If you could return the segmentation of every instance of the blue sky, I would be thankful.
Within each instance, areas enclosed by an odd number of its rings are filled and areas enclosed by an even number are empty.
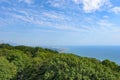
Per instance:
[[[83,45],[120,45],[120,0],[0,0],[0,40],[2,40],[5,42],[12,42],[17,44],[32,45]]]

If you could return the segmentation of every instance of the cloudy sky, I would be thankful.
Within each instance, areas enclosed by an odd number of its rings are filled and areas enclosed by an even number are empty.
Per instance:
[[[2,40],[5,42],[11,42],[19,44],[32,45],[120,45],[120,0],[0,0],[0,40]]]

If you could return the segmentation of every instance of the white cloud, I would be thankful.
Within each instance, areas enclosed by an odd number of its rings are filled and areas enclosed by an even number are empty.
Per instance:
[[[65,25],[64,23],[64,25],[58,24],[53,26],[57,29],[65,30],[76,31],[87,31],[84,29],[78,28],[74,26]]]
[[[99,30],[100,31],[111,32],[115,32],[120,31],[120,27],[118,27],[118,25],[111,22],[105,19],[102,19],[97,22],[97,23],[99,27],[98,26]]]
[[[28,4],[32,4],[33,2],[33,0],[19,0],[19,2],[24,2]]]
[[[116,14],[119,14],[120,12],[120,7],[114,7],[110,10]]]
[[[103,18],[108,19],[110,17],[106,15],[104,16],[103,17]]]
[[[51,6],[55,7],[59,7],[63,6],[63,5],[65,2],[65,0],[48,0],[48,2]]]
[[[93,12],[100,9],[102,7],[106,5],[111,6],[110,2],[108,1],[110,0],[72,0],[77,4],[83,4],[83,10],[87,13]]]
[[[106,0],[84,0],[83,5],[85,6],[83,8],[85,12],[89,12],[98,10],[99,8],[103,6],[106,2]]]
[[[32,24],[41,25],[41,26],[44,25],[50,25],[50,23],[48,22],[46,22],[40,19],[35,16],[31,16],[27,15],[26,16],[14,14],[11,16],[17,19],[21,20],[25,22],[28,22]]]
[[[65,13],[53,11],[47,10],[40,10],[42,11],[37,10],[22,8],[16,9],[18,8],[7,8],[7,9],[3,7],[5,9],[3,10],[9,11],[5,14],[9,14],[7,13],[10,12],[10,16],[13,16],[10,18],[15,20],[13,21],[22,20],[24,22],[25,22],[29,23],[34,24],[41,27],[48,27],[62,30],[79,31],[95,31],[96,29],[99,30],[100,28],[103,29],[107,30],[107,28],[111,30],[111,27],[115,27],[113,25],[106,21],[99,21],[97,16],[95,18],[95,15],[91,16],[92,17],[88,16],[87,18],[86,17],[84,14],[83,16],[81,14],[75,12],[71,12],[75,14],[67,15]],[[83,10],[86,12],[92,12],[98,10],[104,5],[108,3],[108,0],[100,0],[102,1],[98,0],[74,0],[76,4],[83,4]],[[109,17],[107,16],[103,16],[103,18],[107,19]],[[26,1],[33,1],[31,0],[24,0],[24,3]],[[32,2],[26,2],[30,4]],[[23,0],[19,0],[19,1],[23,1]],[[82,17],[80,18],[79,18],[81,15]],[[97,23],[98,20],[99,22]],[[83,18],[85,18],[87,19],[85,19]],[[96,21],[96,24],[95,22]],[[97,27],[99,28],[96,28]]]
[[[102,27],[109,27],[114,26],[114,24],[109,22],[108,20],[103,20],[105,19],[98,21],[98,24]]]
[[[67,17],[66,16],[61,14],[62,13],[52,12],[43,12],[43,15],[47,18],[48,18],[56,20],[67,20]]]
[[[72,0],[77,4],[78,4],[82,3],[82,0]]]
[[[13,16],[12,17],[16,20],[23,20],[21,21],[25,22],[37,25],[41,27],[43,26],[44,28],[45,26],[48,27],[53,28],[61,30],[77,31],[81,31],[82,29],[77,28],[73,26],[69,26],[69,25],[64,23],[60,23],[60,24],[56,22],[57,23],[52,23],[50,19],[49,21],[48,18],[49,18],[56,21],[57,20],[64,20],[65,16],[64,15],[55,13],[53,14],[46,12],[40,14],[34,13],[26,12],[19,10],[18,12],[22,13],[21,12],[25,15],[14,14],[16,13],[12,14],[9,14]],[[37,15],[43,15],[44,18],[43,18],[40,16]]]

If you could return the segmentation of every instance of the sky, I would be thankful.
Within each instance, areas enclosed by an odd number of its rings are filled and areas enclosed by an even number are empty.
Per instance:
[[[50,46],[51,45],[120,45],[120,0],[0,0],[0,42],[5,42],[18,44],[27,45],[35,45],[39,46],[46,45]]]

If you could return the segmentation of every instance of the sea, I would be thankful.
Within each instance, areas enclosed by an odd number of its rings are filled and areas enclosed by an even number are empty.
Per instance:
[[[64,53],[62,52],[67,53],[69,54],[70,53],[77,54],[75,55],[86,57],[95,58],[102,61],[103,60],[107,59],[111,61],[116,62],[119,66],[120,64],[120,46],[56,46],[52,47],[52,49],[56,49],[57,50],[61,53]]]

